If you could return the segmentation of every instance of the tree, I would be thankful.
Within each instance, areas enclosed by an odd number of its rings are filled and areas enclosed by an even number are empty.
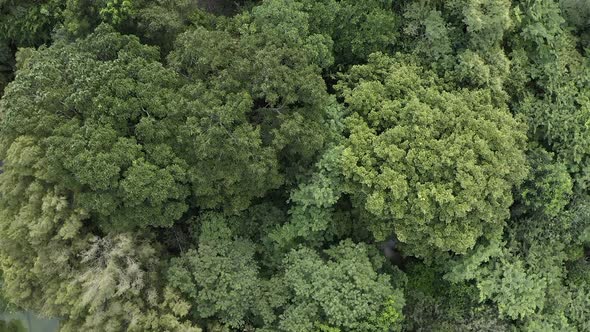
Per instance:
[[[404,309],[405,316],[404,331],[474,331],[510,331],[511,326],[510,321],[499,317],[497,309],[485,303],[480,303],[476,286],[467,282],[451,283],[443,278],[449,258],[436,261],[429,265],[419,261],[412,261],[405,271],[408,276],[408,284],[406,290],[406,305]]]
[[[91,330],[119,331],[124,330],[132,331],[159,330],[200,332],[201,330],[182,318],[188,314],[190,305],[169,289],[164,287],[161,278],[162,261],[158,256],[158,250],[146,242],[138,241],[136,236],[124,234],[115,237],[99,238],[90,238],[88,247],[81,253],[81,265],[70,285],[74,296],[70,299],[72,306],[68,319],[64,321],[61,329],[65,331],[75,331],[81,327]]]
[[[538,216],[533,219],[517,219],[511,222],[507,230],[504,242],[481,243],[471,254],[451,264],[451,269],[443,278],[455,283],[466,280],[473,280],[478,288],[480,301],[490,300],[494,302],[501,316],[519,321],[520,325],[527,331],[542,330],[573,330],[584,325],[577,312],[572,312],[570,308],[577,305],[586,309],[583,298],[585,289],[570,288],[566,285],[576,279],[571,277],[571,281],[567,281],[568,272],[573,276],[575,271],[572,267],[580,266],[588,232],[588,202],[578,200],[574,206],[553,218]]]
[[[218,92],[222,95],[234,94],[239,107],[232,106],[233,111],[224,112],[224,116],[231,117],[233,125],[256,129],[255,136],[260,138],[264,151],[247,158],[270,158],[276,156],[266,167],[256,167],[260,169],[278,166],[282,171],[281,178],[271,175],[249,178],[268,178],[276,188],[283,180],[289,187],[296,181],[296,177],[311,166],[326,143],[327,138],[325,132],[326,112],[335,101],[327,94],[325,84],[320,74],[322,69],[327,67],[334,61],[330,52],[330,40],[322,35],[311,33],[308,26],[306,14],[301,11],[300,4],[292,1],[272,0],[263,3],[229,21],[224,29],[210,30],[200,27],[187,31],[178,38],[175,50],[168,59],[172,67],[191,81],[202,82],[204,88]]]
[[[350,241],[344,241],[338,245],[325,251],[328,261],[324,261],[315,251],[305,248],[294,250],[285,259],[285,270],[284,281],[291,298],[282,315],[279,326],[282,330],[291,332],[304,331],[329,327],[344,331],[400,331],[403,318],[402,310],[404,303],[403,293],[392,286],[389,276],[375,272],[380,267],[371,262],[368,248],[363,245],[355,244]]]
[[[337,86],[345,102],[349,116],[345,119],[346,135],[340,168],[345,180],[346,191],[352,195],[356,204],[374,217],[371,229],[376,239],[382,240],[394,231],[400,241],[408,244],[411,253],[421,256],[427,255],[432,249],[465,253],[474,246],[479,237],[492,237],[501,231],[512,201],[511,188],[520,183],[527,173],[523,151],[525,140],[523,126],[511,117],[505,106],[494,103],[489,90],[446,90],[435,75],[412,63],[376,54],[370,58],[368,65],[354,66],[342,79]]]
[[[516,200],[518,201],[513,208],[513,212],[516,214],[527,212],[532,214],[541,213],[551,217],[555,216],[562,212],[570,200],[573,194],[572,188],[573,184],[566,166],[562,163],[554,161],[553,155],[540,147],[536,147],[529,150],[527,158],[532,167],[528,177],[519,188],[520,197]]]
[[[582,43],[582,46],[587,47],[590,40],[590,5],[586,1],[578,0],[561,0],[559,1],[563,16],[570,25],[574,27]]]
[[[49,41],[53,27],[59,22],[63,8],[63,2],[54,0],[33,1],[27,0],[23,1],[3,0],[0,4],[0,40],[4,41],[13,46],[37,46],[45,42]]]
[[[168,273],[169,284],[180,291],[188,301],[195,304],[192,314],[199,319],[214,319],[211,323],[218,321],[226,327],[234,329],[245,328],[257,320],[267,321],[271,324],[274,319],[271,307],[266,313],[261,310],[265,300],[264,280],[259,277],[257,263],[254,258],[256,245],[244,239],[235,239],[223,216],[214,214],[208,214],[202,216],[198,250],[191,249],[184,253],[180,258],[173,260]]]
[[[590,177],[590,63],[587,55],[589,6],[581,0],[265,0],[261,1],[195,0],[0,0],[0,191],[0,304],[60,318],[61,331],[277,332],[420,331],[590,331],[590,213],[588,193]],[[230,3],[231,11],[211,10]]]
[[[245,209],[251,200],[278,186],[277,161],[272,149],[263,145],[258,128],[246,122],[246,115],[238,110],[251,109],[252,99],[240,92],[229,94],[207,90],[203,82],[183,85],[181,76],[157,63],[157,50],[140,44],[136,38],[120,36],[104,26],[88,38],[72,45],[56,45],[46,50],[22,52],[20,81],[14,83],[3,100],[3,150],[0,155],[5,156],[11,145],[16,149],[31,147],[40,153],[36,158],[44,160],[44,169],[36,175],[51,183],[59,183],[69,194],[76,205],[92,214],[101,224],[119,228],[154,225],[170,226],[192,206],[207,208],[224,206],[230,211]],[[48,98],[35,101],[29,97],[41,90],[31,87],[34,81],[47,91]],[[32,114],[34,107],[41,107],[44,112]],[[40,132],[36,128],[41,122],[46,128]],[[5,157],[7,168],[12,161]],[[61,87],[54,90],[56,81]],[[224,111],[231,109],[239,112]]]
[[[32,1],[27,0],[23,1],[5,0],[0,1],[0,97],[5,87],[13,78],[14,70],[14,53],[18,47],[34,47],[39,46],[50,41],[50,35],[55,25],[60,21],[63,8],[63,2],[54,0]]]
[[[215,20],[212,16],[199,9],[201,1],[183,0],[158,0],[154,1],[142,0],[100,0],[96,1],[82,0],[68,0],[63,16],[63,24],[66,34],[71,37],[84,37],[90,33],[102,23],[106,23],[116,28],[117,31],[124,33],[131,33],[139,37],[143,43],[160,47],[161,54],[165,56],[170,52],[177,35],[184,31],[200,18],[207,17],[207,20]]]
[[[301,0],[304,10],[309,16],[309,24],[312,32],[329,36],[333,42],[333,49],[336,65],[345,66],[366,61],[370,54],[379,51],[383,52],[392,51],[397,40],[398,31],[398,18],[394,10],[394,2],[389,0],[383,1],[368,0],[370,1],[330,0],[313,1],[307,0]]]
[[[452,0],[450,1],[408,1],[402,8],[404,20],[402,26],[401,46],[405,51],[416,55],[418,60],[426,67],[432,68],[447,82],[460,87],[488,88],[492,89],[494,98],[501,100],[507,96],[503,89],[504,80],[509,76],[510,62],[503,47],[507,37],[514,27],[513,17],[511,13],[511,0],[480,0],[474,1]]]
[[[19,81],[13,83],[2,102],[3,120],[2,155],[8,168],[12,162],[10,154],[17,158],[22,149],[34,149],[36,160],[43,160],[44,166],[33,176],[48,183],[58,184],[78,207],[97,217],[103,223],[122,227],[126,225],[169,225],[189,208],[185,200],[190,193],[185,177],[185,162],[175,156],[171,147],[148,139],[145,126],[156,118],[162,118],[178,95],[174,91],[178,86],[178,77],[157,63],[157,50],[140,44],[135,38],[120,36],[103,26],[95,35],[74,45],[57,44],[45,50],[21,52]],[[46,98],[32,100],[31,95],[46,90]],[[36,130],[39,125],[46,126],[44,130]],[[41,108],[43,112],[34,112],[35,108]],[[58,82],[60,87],[54,90]]]
[[[529,126],[529,136],[537,141],[549,151],[555,153],[557,161],[565,165],[574,182],[574,193],[585,193],[588,185],[589,145],[589,132],[586,127],[590,115],[588,105],[588,86],[590,75],[587,59],[576,50],[574,37],[563,28],[564,21],[558,3],[551,1],[540,0],[524,2],[519,8],[523,12],[517,27],[518,34],[512,39],[513,49],[511,54],[512,68],[510,78],[506,83],[507,89],[512,91],[511,109],[517,114],[524,116]]]

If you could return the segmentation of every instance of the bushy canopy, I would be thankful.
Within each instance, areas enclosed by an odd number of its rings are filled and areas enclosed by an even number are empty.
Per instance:
[[[278,332],[454,331],[590,331],[590,64],[588,55],[590,6],[584,0],[259,0],[39,0],[0,0],[0,311],[28,310],[60,320],[60,331]],[[0,330],[22,328],[15,322],[0,321]]]
[[[375,219],[371,226],[376,238],[383,239],[394,231],[401,242],[409,244],[417,254],[423,255],[432,249],[465,253],[474,246],[478,238],[483,235],[497,234],[508,215],[508,209],[512,202],[511,187],[520,183],[527,172],[523,151],[526,139],[524,127],[512,118],[505,105],[494,105],[490,90],[446,90],[442,81],[433,74],[414,64],[376,54],[371,57],[366,65],[352,67],[337,86],[343,96],[349,114],[345,121],[345,140],[341,163],[346,189]]]

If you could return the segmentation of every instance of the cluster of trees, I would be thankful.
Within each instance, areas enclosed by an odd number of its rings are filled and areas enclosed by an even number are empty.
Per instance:
[[[590,331],[590,3],[584,0],[273,0],[233,2],[185,0],[0,0],[0,161],[0,307],[12,306],[59,318],[61,331],[283,331],[287,332],[408,331]]]

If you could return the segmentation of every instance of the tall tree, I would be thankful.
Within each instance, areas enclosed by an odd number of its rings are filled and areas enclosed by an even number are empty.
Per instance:
[[[501,233],[504,220],[509,216],[508,209],[512,202],[512,187],[520,183],[526,174],[526,166],[523,151],[526,138],[523,126],[512,117],[504,105],[494,103],[490,90],[447,90],[436,75],[410,62],[374,54],[367,65],[353,67],[337,86],[344,99],[349,115],[346,120],[345,141],[341,161],[346,190],[365,211],[374,217],[370,230],[379,241],[395,231],[400,241],[408,244],[411,252],[423,256],[435,249],[465,253],[474,246],[479,236],[494,237]]]

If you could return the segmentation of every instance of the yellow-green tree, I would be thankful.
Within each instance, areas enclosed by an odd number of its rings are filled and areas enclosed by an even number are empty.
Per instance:
[[[337,86],[347,109],[344,147],[340,163],[345,189],[359,206],[374,217],[369,227],[380,241],[395,232],[400,240],[410,246],[413,253],[423,256],[434,250],[466,253],[474,246],[479,237],[488,237],[501,233],[504,221],[509,217],[509,208],[513,201],[511,188],[521,182],[527,173],[524,152],[526,139],[524,126],[512,117],[505,105],[494,102],[490,90],[447,89],[437,76],[409,60],[391,58],[375,53],[366,65],[353,66]]]

